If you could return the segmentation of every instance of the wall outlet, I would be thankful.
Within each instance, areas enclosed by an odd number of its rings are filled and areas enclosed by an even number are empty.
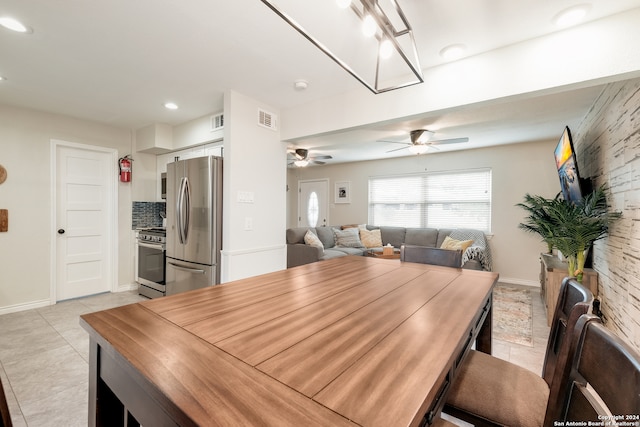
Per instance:
[[[252,218],[250,217],[245,217],[245,228],[244,226],[245,231],[252,231],[253,229],[253,225]]]

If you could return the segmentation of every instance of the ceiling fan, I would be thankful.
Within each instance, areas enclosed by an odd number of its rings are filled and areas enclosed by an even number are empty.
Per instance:
[[[294,150],[289,152],[290,156],[289,166],[294,165],[298,167],[305,167],[310,163],[322,165],[326,163],[322,160],[332,159],[332,155],[309,155],[309,150],[302,148],[298,148]]]
[[[386,142],[406,145],[407,146],[387,151],[387,153],[393,152],[405,149],[409,149],[413,154],[422,154],[427,152],[431,148],[438,150],[437,145],[444,144],[450,144],[468,142],[469,138],[465,137],[434,140],[431,139],[436,132],[423,129],[410,131],[410,141],[378,140],[380,142]]]

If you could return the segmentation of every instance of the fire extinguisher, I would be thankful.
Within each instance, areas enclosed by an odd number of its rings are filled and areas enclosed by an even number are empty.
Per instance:
[[[131,182],[131,177],[132,163],[133,159],[129,156],[131,155],[127,155],[119,159],[119,166],[120,182]]]

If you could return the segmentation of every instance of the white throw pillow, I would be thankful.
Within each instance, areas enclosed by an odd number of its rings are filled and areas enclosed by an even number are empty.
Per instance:
[[[319,248],[324,252],[324,247],[322,243],[318,237],[310,230],[307,230],[307,231],[304,237],[304,241],[307,245]]]

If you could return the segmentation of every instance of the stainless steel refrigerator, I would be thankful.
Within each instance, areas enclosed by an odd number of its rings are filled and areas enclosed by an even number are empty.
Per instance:
[[[166,296],[186,291],[214,285],[220,283],[220,256],[222,241],[222,157],[210,156],[177,161],[167,165],[167,188],[166,211],[167,215],[166,244]]]

